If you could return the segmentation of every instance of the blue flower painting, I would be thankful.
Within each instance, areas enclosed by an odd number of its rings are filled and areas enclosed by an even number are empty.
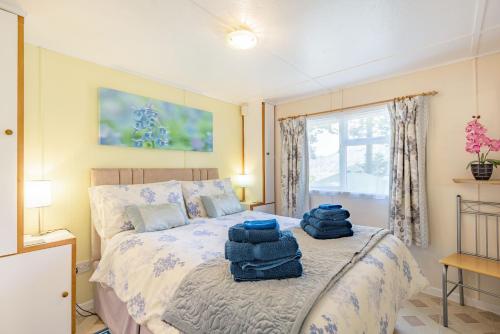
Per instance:
[[[210,112],[115,90],[106,88],[99,88],[100,130],[100,144],[129,147],[176,150],[213,152],[213,116]]]

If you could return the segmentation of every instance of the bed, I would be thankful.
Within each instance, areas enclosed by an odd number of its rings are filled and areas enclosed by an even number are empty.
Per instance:
[[[251,211],[244,211],[239,213],[218,218],[196,218],[190,220],[190,224],[167,230],[140,234],[130,231],[119,233],[107,240],[102,240],[92,227],[92,256],[95,271],[91,279],[94,283],[94,303],[96,311],[113,333],[141,333],[156,334],[179,333],[177,329],[162,320],[162,316],[172,296],[185,276],[200,264],[223,257],[223,248],[229,226],[250,219],[260,219],[274,217],[278,220],[282,229],[297,230],[299,219],[270,215],[266,213]],[[332,286],[319,297],[310,309],[301,326],[300,333],[392,333],[397,319],[397,313],[402,303],[423,289],[428,283],[414,259],[402,242],[390,235],[382,238]],[[91,175],[91,185],[121,185],[151,183],[172,180],[189,181],[218,179],[218,169],[93,169]]]

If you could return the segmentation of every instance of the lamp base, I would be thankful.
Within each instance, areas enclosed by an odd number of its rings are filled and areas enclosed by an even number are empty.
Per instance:
[[[42,225],[41,212],[42,208],[38,208],[38,234],[36,235],[41,236],[47,233],[44,233],[42,231]]]

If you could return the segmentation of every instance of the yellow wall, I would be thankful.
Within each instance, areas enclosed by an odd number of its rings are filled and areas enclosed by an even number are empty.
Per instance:
[[[500,202],[500,187],[484,185],[479,188],[473,185],[458,184],[452,183],[452,178],[471,177],[470,172],[464,168],[474,157],[464,151],[465,140],[464,133],[465,124],[475,112],[474,60],[461,62],[345,89],[341,92],[317,96],[293,102],[281,104],[276,107],[276,118],[294,114],[309,113],[341,107],[342,103],[346,107],[431,90],[437,90],[439,94],[431,98],[427,159],[430,245],[428,249],[411,249],[421,267],[435,289],[428,290],[435,293],[440,286],[441,269],[438,260],[456,250],[456,234],[455,196],[460,193],[467,199],[476,199]],[[487,127],[492,137],[500,138],[500,53],[477,59],[478,95],[477,99],[481,120]],[[381,226],[385,226],[387,219],[386,211],[376,207],[367,214],[366,203],[357,203],[353,200],[351,210],[359,219],[355,223],[374,225],[374,220]],[[493,291],[500,291],[500,281],[469,274],[465,277],[469,283]],[[276,126],[276,181],[280,180],[280,148],[279,127]],[[489,304],[499,302],[482,294],[481,299]],[[494,173],[494,178],[500,178],[500,167]],[[500,152],[490,155],[500,160]],[[277,194],[280,194],[279,182],[276,182]],[[468,293],[473,298],[478,298],[477,293]],[[281,196],[277,196],[278,208]],[[450,269],[453,278],[456,271]],[[470,232],[464,237],[470,237]]]
[[[53,205],[44,210],[44,229],[67,228],[77,236],[77,262],[90,259],[90,219],[87,193],[90,169],[96,167],[218,167],[221,177],[228,177],[241,172],[241,118],[238,106],[182,90],[43,49],[27,44],[25,51],[25,163],[26,179],[46,178],[53,181]],[[98,145],[98,87],[107,87],[214,112],[214,153],[153,150],[115,147]],[[88,273],[77,276],[77,301],[82,302],[92,299]],[[26,213],[26,233],[37,232],[35,211],[28,209]]]

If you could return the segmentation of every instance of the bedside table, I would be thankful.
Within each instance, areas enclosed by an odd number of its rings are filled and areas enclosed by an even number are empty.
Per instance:
[[[244,210],[251,210],[253,209],[252,204],[257,204],[253,202],[249,202],[247,201],[245,202],[240,202],[241,205]]]
[[[0,262],[0,293],[6,302],[0,304],[0,312],[5,320],[2,324],[2,330],[11,333],[75,333],[76,271],[76,238],[69,231],[59,230],[40,236],[24,236],[24,246],[19,254],[2,258]]]
[[[240,202],[240,203],[245,210],[256,211],[267,212],[265,213],[275,214],[275,203],[250,202]]]
[[[57,230],[41,235],[35,235],[37,236],[29,235],[24,235],[24,248],[32,247],[42,245],[53,245],[53,243],[57,243],[63,241],[69,241],[76,238],[70,231],[63,229],[61,230]]]

